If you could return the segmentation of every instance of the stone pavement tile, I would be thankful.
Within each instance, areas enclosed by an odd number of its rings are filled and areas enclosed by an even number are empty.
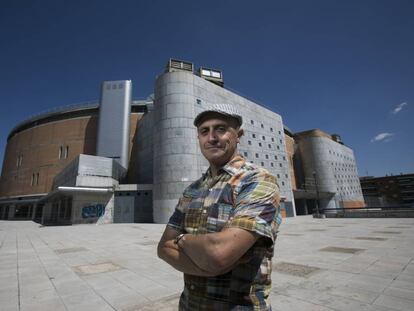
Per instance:
[[[321,295],[313,298],[313,302],[314,301],[326,307],[332,308],[332,309],[340,311],[353,311],[351,310],[360,311],[395,311],[395,309],[390,308],[386,306],[375,305],[363,302],[348,298],[332,295],[326,293],[322,293]]]
[[[388,288],[384,290],[383,294],[390,296],[402,298],[410,300],[413,300],[413,304],[414,302],[414,290],[403,289],[399,288],[392,287],[388,287]]]
[[[0,310],[17,310],[18,308],[18,292],[17,285],[16,287],[3,290],[0,290]]]
[[[349,286],[337,286],[333,288],[332,288],[327,291],[327,293],[331,295],[338,296],[355,300],[363,302],[370,304],[372,304],[379,295],[379,293],[372,292],[364,289],[348,287]]]
[[[161,299],[155,302],[152,302],[140,307],[133,311],[155,311],[153,310],[162,311],[177,311],[178,309],[179,300],[180,294],[177,294],[172,296]]]
[[[123,310],[123,309],[136,307],[144,304],[149,302],[149,300],[139,293],[138,293],[123,285],[120,285],[116,287],[104,288],[100,289],[97,293],[106,301],[115,308],[119,310]]]
[[[414,291],[414,283],[412,282],[396,280],[394,280],[391,284],[390,286],[393,287],[404,289],[410,290]]]
[[[100,291],[102,289],[120,286],[120,282],[109,276],[108,273],[99,273],[101,274],[83,275],[81,277],[82,281],[83,280],[91,287],[96,291]]]
[[[398,297],[385,295],[380,295],[374,303],[374,305],[378,306],[382,306],[391,308],[402,311],[410,311],[414,310],[414,301]]]
[[[149,300],[154,301],[164,297],[168,297],[172,295],[176,294],[182,290],[183,284],[182,277],[180,282],[176,283],[174,288],[170,288],[162,285],[160,283],[148,278],[144,276],[139,276],[139,275],[127,270],[121,270],[109,273],[108,274],[112,277],[129,288],[140,294]]]
[[[52,279],[52,282],[57,292],[60,296],[71,295],[78,294],[76,293],[81,293],[88,290],[89,288],[85,282],[80,279],[66,279],[63,278],[59,279]]]
[[[336,310],[325,306],[304,301],[294,297],[277,294],[272,294],[270,298],[272,309],[276,311],[289,311],[293,310],[298,311],[331,311]]]
[[[405,265],[399,264],[377,261],[362,272],[361,273],[369,275],[379,276],[384,278],[391,277],[395,278],[396,277],[403,271]]]
[[[22,301],[20,310],[23,311],[66,311],[65,305],[63,303],[59,298],[52,298],[50,299],[44,300],[37,302],[23,302]]]
[[[114,309],[111,305],[106,302],[103,298],[99,296],[93,291],[89,290],[82,293],[67,296],[63,296],[62,299],[67,309],[71,311],[113,311]]]
[[[414,275],[412,274],[406,273],[404,270],[397,278],[397,280],[404,281],[412,283],[414,283]]]
[[[379,293],[383,292],[385,288],[386,288],[390,285],[393,280],[393,278],[385,278],[377,276],[366,275],[362,274],[356,274],[358,275],[353,275],[346,283],[345,281],[345,285],[351,288],[361,289],[364,290],[364,289],[372,292]]]

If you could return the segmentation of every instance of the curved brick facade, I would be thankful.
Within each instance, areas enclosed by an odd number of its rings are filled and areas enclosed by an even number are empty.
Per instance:
[[[80,111],[74,116],[72,111],[67,111],[56,120],[56,115],[47,115],[43,118],[39,117],[33,124],[25,124],[13,130],[8,139],[5,152],[0,183],[0,197],[24,196],[48,193],[51,189],[54,177],[68,164],[80,154],[94,155],[96,150],[97,114],[97,108]],[[131,113],[130,118],[131,125],[130,132],[130,151],[134,152],[133,143],[138,121],[143,113]],[[128,179],[134,180],[134,164],[128,175]]]

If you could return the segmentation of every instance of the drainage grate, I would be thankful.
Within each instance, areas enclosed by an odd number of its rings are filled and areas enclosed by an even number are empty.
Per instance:
[[[74,248],[57,249],[56,248],[55,253],[59,254],[72,253],[76,252],[87,251],[87,249],[83,247],[72,247]]]
[[[106,262],[108,263],[103,263],[88,265],[77,266],[73,268],[76,273],[82,275],[87,275],[101,273],[110,272],[122,269],[123,268],[110,262]]]
[[[394,231],[373,231],[373,233],[389,234],[399,234],[402,232]]]
[[[334,247],[326,247],[321,249],[318,251],[333,252],[343,253],[350,254],[355,254],[365,250],[365,249],[352,248]]]
[[[376,237],[356,237],[353,239],[360,240],[376,241],[384,241],[388,240],[386,238]]]
[[[278,262],[273,265],[274,270],[285,274],[302,277],[308,277],[312,274],[322,269],[319,268],[310,266],[291,263],[285,262]]]

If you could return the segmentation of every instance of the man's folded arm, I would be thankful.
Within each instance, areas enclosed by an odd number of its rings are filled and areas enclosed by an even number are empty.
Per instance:
[[[158,257],[162,259],[179,271],[188,274],[200,276],[212,276],[215,274],[208,271],[202,269],[191,260],[174,242],[175,237],[180,233],[177,231],[168,226],[167,226],[159,243],[157,249]]]
[[[203,270],[218,275],[230,271],[239,261],[246,252],[251,248],[258,238],[259,236],[253,232],[238,228],[227,228],[220,232],[198,235],[186,234],[178,243],[180,249],[194,262]]]

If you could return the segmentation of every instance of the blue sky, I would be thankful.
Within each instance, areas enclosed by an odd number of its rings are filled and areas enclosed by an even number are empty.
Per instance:
[[[162,73],[167,60],[171,57],[194,62],[196,67],[205,66],[223,70],[225,85],[281,114],[285,124],[294,132],[317,128],[327,132],[340,134],[344,143],[354,150],[360,175],[382,176],[386,174],[414,173],[414,1],[391,0],[327,1],[156,1],[60,1],[21,1],[1,0],[0,5],[0,122],[0,157],[3,158],[8,133],[18,122],[47,109],[97,99],[102,80],[132,79],[134,87],[134,98],[146,98],[153,90],[155,77]]]

